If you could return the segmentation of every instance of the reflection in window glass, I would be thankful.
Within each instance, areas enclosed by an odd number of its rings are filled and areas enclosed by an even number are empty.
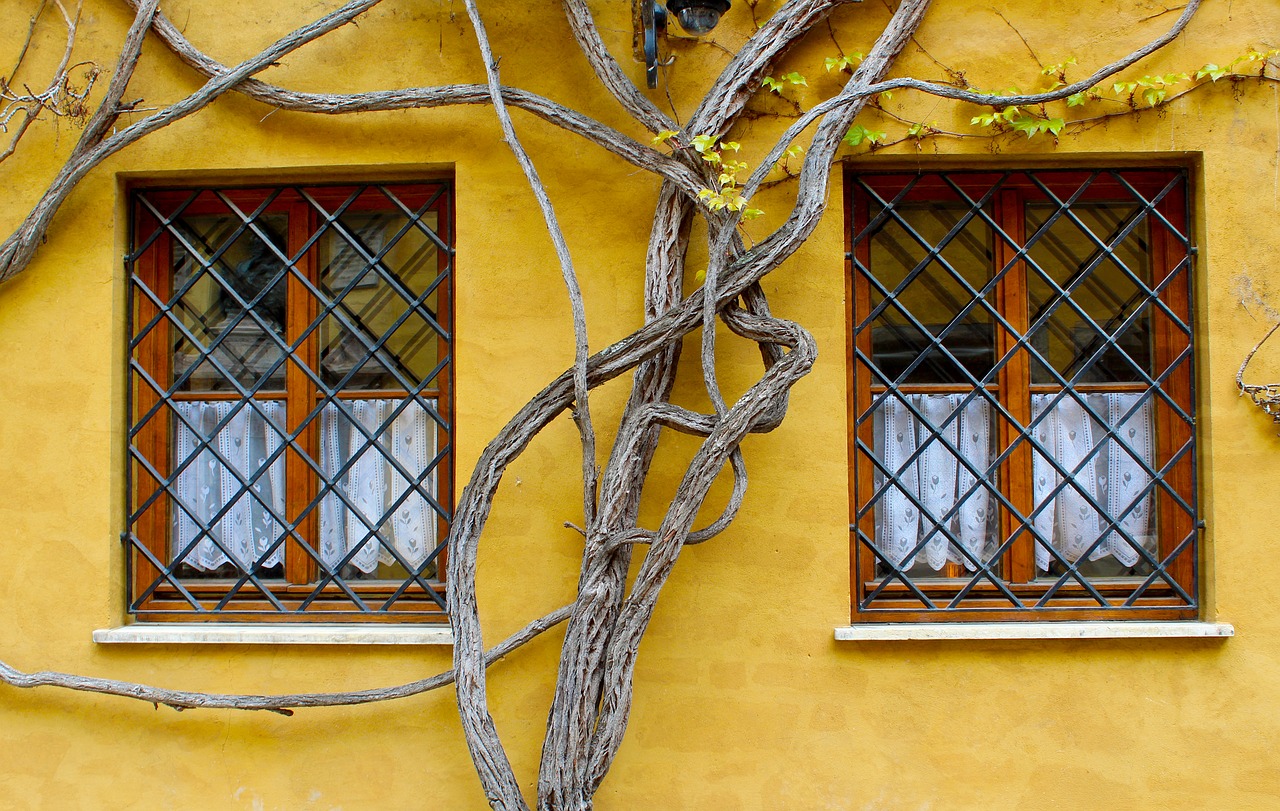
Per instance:
[[[992,317],[981,301],[962,316],[958,315],[975,300],[965,286],[980,292],[992,277],[992,255],[990,226],[963,206],[906,204],[896,207],[897,217],[890,217],[870,241],[871,263],[877,278],[894,297],[872,324],[872,351],[878,369],[892,381],[903,383],[961,383],[970,381],[962,368],[979,381],[991,371],[994,361]],[[872,308],[881,305],[885,297],[876,290],[872,292]]]

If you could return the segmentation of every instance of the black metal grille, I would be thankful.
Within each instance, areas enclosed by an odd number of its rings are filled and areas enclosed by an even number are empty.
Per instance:
[[[321,619],[440,618],[445,607],[439,576],[452,503],[452,227],[449,183],[137,190],[133,195],[133,249],[127,259],[130,275],[129,447],[128,548],[131,612],[146,618],[222,618],[303,615]]]
[[[1191,261],[1185,173],[1165,170],[1107,170],[874,174],[850,176],[853,412],[855,611],[870,619],[947,612],[964,619],[1035,610],[1044,616],[1119,615],[1190,617],[1196,609],[1197,518],[1195,468]]]

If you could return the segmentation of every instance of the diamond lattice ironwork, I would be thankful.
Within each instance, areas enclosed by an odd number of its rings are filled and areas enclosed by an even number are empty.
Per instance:
[[[855,610],[868,619],[948,612],[967,619],[1036,610],[1045,616],[1109,616],[1141,610],[1150,616],[1194,616],[1198,522],[1195,495],[1190,246],[1184,172],[1164,170],[875,174],[850,176],[853,412],[850,441],[854,461],[852,533],[855,543]]]
[[[144,189],[134,192],[134,248],[130,254],[129,509],[130,611],[147,619],[298,615],[326,619],[441,618],[444,604],[440,573],[452,502],[452,230],[449,183],[176,190]]]

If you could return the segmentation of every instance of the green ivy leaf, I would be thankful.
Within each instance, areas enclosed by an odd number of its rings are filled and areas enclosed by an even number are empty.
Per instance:
[[[845,135],[843,141],[853,147],[857,147],[863,143],[876,144],[882,142],[886,136],[886,133],[882,131],[871,130],[859,124],[854,124]]]
[[[1040,126],[1041,122],[1029,116],[1020,116],[1008,122],[1013,129],[1017,131],[1026,133],[1028,138],[1032,137],[1040,131]]]
[[[1041,71],[1042,75],[1049,76],[1062,74],[1068,66],[1077,64],[1077,58],[1071,57],[1062,62],[1044,67]]]
[[[690,144],[700,153],[705,153],[714,147],[717,139],[714,135],[703,134],[693,136],[690,140]]]
[[[1230,71],[1220,67],[1216,64],[1208,63],[1194,73],[1197,80],[1201,80],[1208,77],[1214,82],[1226,75]]]

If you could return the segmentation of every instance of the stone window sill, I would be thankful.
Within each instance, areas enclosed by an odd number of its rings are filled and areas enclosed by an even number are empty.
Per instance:
[[[449,626],[342,624],[316,625],[293,624],[139,623],[119,627],[95,630],[92,637],[97,644],[205,644],[320,645],[449,645],[453,643]]]
[[[1226,623],[1165,621],[1158,622],[1003,622],[981,623],[870,623],[838,627],[834,631],[836,641],[961,640],[1100,639],[1147,638],[1224,638],[1234,636],[1234,627]]]

